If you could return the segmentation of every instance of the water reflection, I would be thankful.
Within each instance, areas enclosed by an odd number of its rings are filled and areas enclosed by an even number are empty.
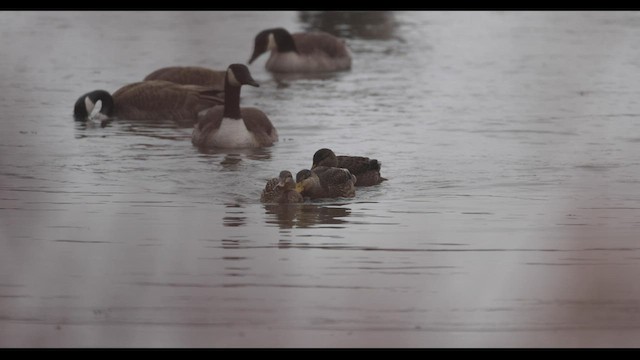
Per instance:
[[[281,229],[300,228],[308,228],[321,225],[326,228],[344,228],[348,222],[345,218],[349,217],[351,213],[351,209],[346,207],[338,206],[311,204],[264,204],[265,211],[267,215],[266,224],[277,224]]]
[[[378,39],[385,40],[393,38],[394,32],[396,25],[393,13],[389,11],[301,11],[298,16],[300,21],[304,23],[306,31],[319,30],[327,32],[340,37],[349,38]]]
[[[74,136],[76,139],[80,139],[94,136],[93,131],[98,131],[106,127],[111,127],[111,121],[107,120],[102,121],[98,122],[99,121],[92,121],[90,120],[85,122],[75,122],[74,125],[76,131]],[[99,133],[99,136],[104,136],[104,133]]]
[[[241,215],[245,215],[243,209],[242,211],[243,206],[237,203],[228,203],[224,205],[227,209],[223,218],[223,226],[228,227],[240,227],[246,225],[247,220],[246,216]]]
[[[270,215],[265,222],[268,224],[276,224],[282,229],[289,229],[295,227],[296,224],[297,214],[300,210],[303,204],[297,204],[268,204],[264,205],[266,213]]]
[[[345,72],[325,72],[323,73],[271,73],[272,77],[276,83],[278,89],[281,89],[289,87],[291,82],[299,80],[328,80],[337,78],[337,77]]]
[[[4,120],[0,138],[0,270],[0,347],[117,346],[121,347],[286,346],[636,346],[640,319],[640,288],[633,286],[640,264],[637,236],[640,225],[637,84],[640,50],[635,44],[638,14],[523,12],[505,14],[453,12],[435,13],[393,12],[399,26],[394,35],[407,38],[403,46],[393,41],[352,39],[359,66],[330,80],[299,81],[275,92],[272,79],[259,69],[267,82],[254,103],[277,116],[284,141],[265,149],[199,151],[191,145],[191,129],[165,124],[125,121],[73,123],[68,100],[86,80],[109,71],[110,88],[168,64],[202,64],[211,58],[211,48],[223,48],[221,64],[244,58],[248,48],[236,44],[254,38],[255,30],[274,26],[319,28],[352,36],[363,36],[351,17],[361,13],[174,13],[119,14],[47,12],[0,13],[3,55],[0,67]],[[311,164],[290,154],[311,154],[324,145],[375,156],[385,149],[385,175],[396,175],[398,181],[359,191],[356,199],[281,206],[258,203],[265,182],[280,171]],[[235,28],[233,36],[215,36],[226,30]]]
[[[224,169],[231,170],[237,169],[237,165],[243,160],[239,154],[226,154],[223,159],[220,163],[223,167]]]
[[[74,122],[75,132],[76,130],[75,138],[78,139],[96,136],[104,137],[108,135],[132,135],[148,137],[165,140],[186,140],[192,138],[188,130],[175,132],[181,129],[175,122],[166,120],[153,122],[143,121],[132,121],[128,120],[124,121],[118,119],[110,118],[101,121],[95,120],[91,120],[84,122]]]
[[[263,148],[255,148],[233,149],[205,148],[197,148],[198,152],[208,155],[224,155],[223,159],[220,164],[225,167],[232,167],[241,162],[243,157],[252,160],[259,160],[261,161],[270,160],[272,155],[272,150],[268,146]]]

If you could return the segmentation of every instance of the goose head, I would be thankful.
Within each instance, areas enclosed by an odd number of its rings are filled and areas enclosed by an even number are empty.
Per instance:
[[[94,90],[79,97],[74,106],[74,119],[77,121],[87,121],[99,100],[102,104],[99,113],[103,118],[110,118],[113,114],[113,98],[107,91],[101,90]]]
[[[259,87],[259,85],[252,77],[246,65],[242,64],[232,64],[228,67],[226,76],[228,84],[235,87],[239,87],[243,85],[248,85],[256,87]]]
[[[254,41],[254,51],[248,63],[251,64],[254,60],[267,51],[288,52],[292,51],[297,53],[298,51],[292,36],[285,28],[273,28],[271,29],[264,30],[257,34]]]

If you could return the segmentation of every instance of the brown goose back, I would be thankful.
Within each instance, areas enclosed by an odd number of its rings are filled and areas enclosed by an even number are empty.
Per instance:
[[[320,50],[325,53],[330,57],[335,58],[349,57],[350,54],[345,41],[330,34],[323,32],[309,32],[307,33],[296,33],[292,34],[296,47],[299,53],[305,55],[309,55]]]
[[[198,113],[206,109],[223,103],[222,99],[214,95],[216,91],[212,88],[193,85],[182,85],[160,80],[133,83],[125,86],[116,91],[113,95],[115,111],[114,115],[120,118],[135,120],[172,120],[182,123],[192,124],[197,121]]]
[[[226,71],[219,71],[207,68],[195,66],[174,66],[159,69],[151,73],[144,78],[144,81],[155,80],[163,80],[185,85],[189,84],[194,85],[207,86],[220,91],[220,92],[224,91],[224,84]]]

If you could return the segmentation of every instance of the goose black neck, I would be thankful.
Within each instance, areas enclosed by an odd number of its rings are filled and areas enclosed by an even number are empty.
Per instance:
[[[92,93],[93,95],[92,100],[95,104],[99,99],[102,103],[101,107],[100,112],[101,113],[109,117],[113,116],[114,108],[114,101],[112,95],[105,91],[99,90]]]
[[[223,117],[228,118],[237,119],[241,119],[240,104],[240,86],[234,86],[229,83],[228,74],[225,78],[225,99]]]
[[[274,35],[277,45],[279,53],[293,52],[298,53],[298,50],[295,44],[295,42],[291,34],[283,29],[279,31],[275,31],[273,35]]]

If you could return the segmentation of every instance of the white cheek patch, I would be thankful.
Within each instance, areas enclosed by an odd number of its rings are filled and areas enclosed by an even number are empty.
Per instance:
[[[100,120],[104,120],[109,118],[108,116],[100,112],[102,109],[102,100],[98,100],[94,105],[91,101],[89,101],[92,105],[91,110],[90,112],[88,107],[88,117],[92,119]]]
[[[228,79],[230,84],[237,87],[241,86],[240,82],[237,80],[232,70],[230,68],[227,72]]]
[[[277,44],[274,36],[271,32],[268,37],[268,41],[267,48],[269,50],[277,50]]]
[[[94,120],[99,121],[103,121],[109,119],[109,117],[108,116],[101,113],[97,113],[93,118]]]
[[[88,116],[90,116],[95,106],[95,102],[94,104],[88,96],[84,98],[85,106]]]

